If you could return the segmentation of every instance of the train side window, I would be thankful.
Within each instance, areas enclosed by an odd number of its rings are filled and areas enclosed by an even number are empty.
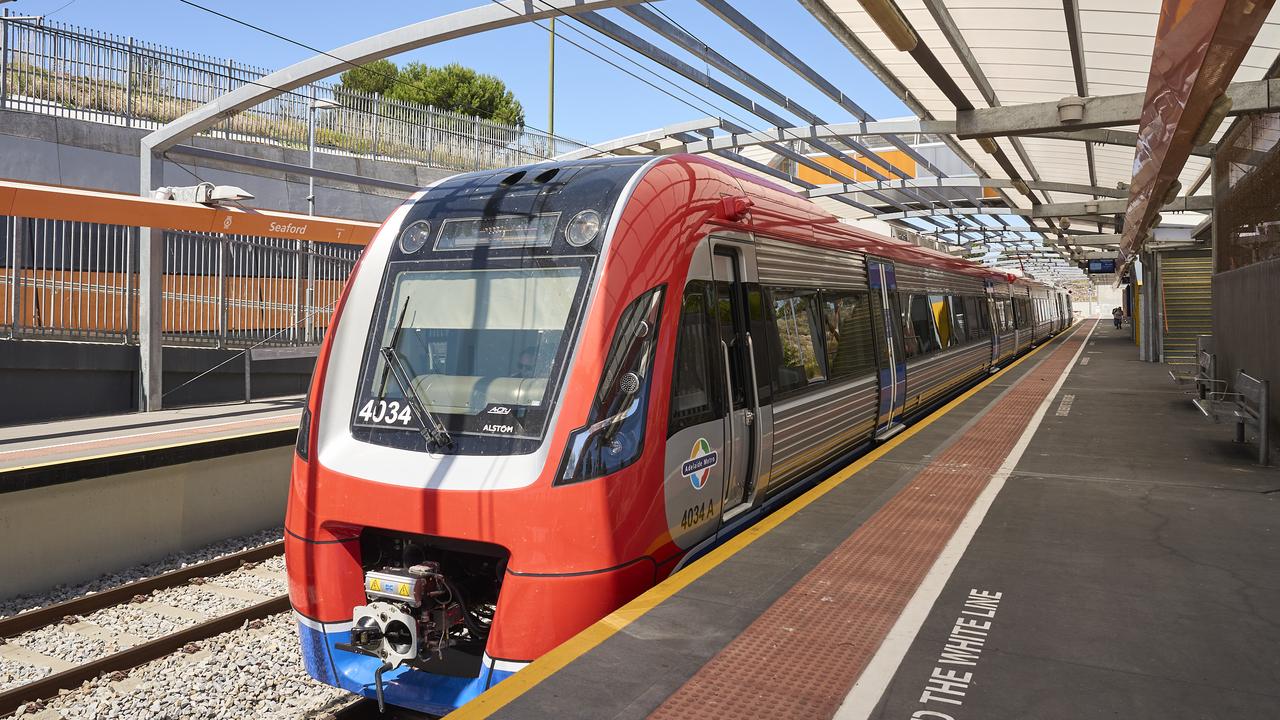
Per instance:
[[[987,302],[985,297],[968,296],[963,299],[967,311],[970,330],[970,338],[976,340],[988,338],[990,333],[990,322],[987,312]]]
[[[868,375],[874,372],[876,367],[874,342],[872,336],[870,305],[868,294],[851,292],[833,293],[823,292],[822,298],[825,347],[829,377],[833,379],[843,377]]]
[[[769,314],[770,306],[767,302],[763,289],[756,283],[745,283],[744,288],[746,296],[748,320],[748,330],[751,336],[756,370],[757,388],[757,398],[760,405],[769,405],[772,400],[772,382],[767,369],[775,365],[771,355],[770,348],[777,347],[776,328]]]
[[[948,306],[948,297],[941,295],[928,295],[930,312],[933,317],[939,343],[939,349],[951,348],[958,344],[954,330],[950,310]]]
[[[898,293],[897,313],[899,317],[904,348],[904,358],[910,359],[921,354],[921,343],[909,318],[910,302],[910,296],[905,293]]]
[[[712,351],[709,310],[711,306],[708,283],[700,280],[688,282],[682,299],[677,336],[675,362],[673,367],[668,436],[688,427],[717,419],[720,415],[716,410],[721,406],[717,398],[718,384],[710,370],[711,361],[721,357],[721,353]]]
[[[912,294],[903,313],[904,325],[904,338],[909,336],[915,338],[917,350],[916,355],[921,355],[934,352],[940,349],[939,339],[934,326],[934,314],[928,297],[924,295]],[[914,353],[908,352],[908,357],[912,357]]]
[[[955,296],[949,296],[948,300],[951,310],[953,325],[953,329],[957,340],[957,344],[962,344],[966,343],[970,340],[969,323],[966,310],[964,303],[964,298]]]
[[[781,361],[775,365],[775,386],[778,392],[793,390],[824,379],[818,337],[820,333],[816,303],[817,291],[810,290],[772,289],[774,317],[779,337]]]

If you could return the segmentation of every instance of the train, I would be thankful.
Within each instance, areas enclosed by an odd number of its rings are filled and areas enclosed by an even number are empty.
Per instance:
[[[446,178],[406,199],[386,220],[347,281],[318,356],[297,439],[285,525],[289,591],[306,670],[320,681],[397,706],[438,714],[453,710],[664,579],[836,469],[1072,322],[1070,295],[1057,288],[853,227],[787,188],[699,155],[557,161]]]

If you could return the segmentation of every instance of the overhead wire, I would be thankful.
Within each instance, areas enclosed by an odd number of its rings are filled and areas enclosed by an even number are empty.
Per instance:
[[[651,74],[663,81],[687,93],[690,91],[685,90],[671,80],[660,75],[632,58],[609,46],[571,24],[566,24],[567,28],[571,29],[583,37]],[[748,129],[758,132],[762,131],[760,126],[729,111],[725,111],[722,106],[715,105],[712,101],[698,98],[718,109],[722,117],[729,117]],[[636,77],[633,73],[604,58],[577,43],[565,37],[566,41],[629,75]],[[574,16],[541,0],[533,0],[568,19],[578,20]],[[802,142],[806,141],[804,136],[789,128],[778,128],[784,130],[792,139]],[[693,35],[687,29],[681,28],[692,38],[710,51],[710,46]],[[825,170],[823,174],[828,174],[834,179],[842,179],[835,175],[835,170]],[[549,28],[542,26],[541,23],[533,23],[545,31],[550,32]],[[504,7],[498,0],[489,0],[495,4]],[[642,78],[637,78],[651,85]],[[847,178],[841,180],[847,181]],[[514,14],[516,11],[511,10]]]

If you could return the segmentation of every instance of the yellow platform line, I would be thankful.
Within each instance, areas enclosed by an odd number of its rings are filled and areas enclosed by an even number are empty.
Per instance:
[[[447,720],[468,720],[474,718],[486,718],[644,615],[790,518],[994,382],[1004,374],[1057,341],[1068,337],[1078,331],[1080,323],[1076,323],[1052,340],[1041,345],[970,389],[787,504],[765,517],[698,560],[668,578],[604,618],[598,621],[447,716]]]

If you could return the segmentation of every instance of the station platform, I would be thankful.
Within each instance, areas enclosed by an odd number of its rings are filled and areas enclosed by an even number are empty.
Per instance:
[[[1138,362],[1129,332],[1087,319],[987,380],[454,713],[458,718],[884,718],[903,719],[1280,717],[1280,470],[1255,466],[1255,446],[1232,443],[1233,427],[1207,421],[1160,365]]]
[[[297,396],[260,401],[85,418],[0,428],[0,493],[20,490],[288,445],[293,444],[304,398]]]

